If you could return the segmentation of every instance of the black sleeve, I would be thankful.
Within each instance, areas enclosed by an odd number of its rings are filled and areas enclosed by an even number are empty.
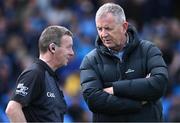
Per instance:
[[[41,88],[41,87],[40,83],[42,82],[42,78],[43,74],[36,70],[27,70],[29,71],[24,71],[19,77],[17,80],[17,85],[14,91],[12,98],[12,100],[14,100],[22,104],[22,106],[26,106],[39,96]]]
[[[134,112],[139,111],[140,108],[141,110],[141,106],[140,102],[125,98],[119,98],[113,95],[106,93],[103,89],[102,83],[99,78],[92,66],[91,66],[87,57],[85,57],[82,62],[80,68],[81,71],[80,74],[81,83],[83,95],[86,102],[90,110],[95,113],[95,112],[109,114],[121,114],[130,112]]]
[[[128,80],[122,80],[114,82],[113,83],[114,92],[116,96],[123,97],[121,96],[125,97],[138,100],[144,100],[151,101],[159,99],[164,93],[165,92],[168,80],[168,74],[167,67],[161,55],[161,53],[159,49],[157,47],[153,46],[148,50],[147,57],[147,70],[149,74],[150,72],[150,77],[148,78],[143,78]]]

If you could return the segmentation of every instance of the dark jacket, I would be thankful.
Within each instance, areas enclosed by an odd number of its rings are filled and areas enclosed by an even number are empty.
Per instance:
[[[93,121],[143,121],[162,121],[162,108],[160,100],[165,91],[168,79],[168,74],[166,65],[162,57],[159,49],[155,45],[148,41],[138,39],[135,29],[133,27],[129,27],[127,32],[129,36],[129,42],[125,47],[123,56],[121,61],[115,56],[104,46],[99,38],[96,41],[96,48],[86,55],[83,60],[80,67],[81,72],[80,73],[81,83],[83,95],[86,102],[89,108],[93,113]],[[109,87],[113,86],[114,91],[114,95],[109,94],[104,91],[103,92],[103,88]],[[142,104],[141,101],[147,101],[147,104]],[[145,77],[150,74],[149,78]]]

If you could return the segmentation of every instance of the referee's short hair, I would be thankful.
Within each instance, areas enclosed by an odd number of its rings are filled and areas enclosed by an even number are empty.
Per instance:
[[[60,42],[60,41],[62,37],[62,36],[67,35],[71,36],[72,37],[73,35],[71,31],[66,28],[62,26],[52,25],[54,26],[50,26],[45,29],[44,30],[41,34],[40,38],[39,39],[39,49],[40,53],[45,53],[48,49],[50,44],[53,43],[54,43],[59,46],[61,45]]]

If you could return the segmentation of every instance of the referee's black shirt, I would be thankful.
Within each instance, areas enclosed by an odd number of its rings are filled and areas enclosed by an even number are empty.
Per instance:
[[[37,59],[33,64],[21,73],[21,74],[17,80],[17,85],[13,95],[12,100],[14,100],[22,104],[23,108],[22,109],[26,118],[28,122],[32,121],[33,122],[63,122],[63,118],[64,114],[66,111],[66,105],[62,91],[59,88],[58,82],[58,78],[54,71],[47,65],[44,61]]]

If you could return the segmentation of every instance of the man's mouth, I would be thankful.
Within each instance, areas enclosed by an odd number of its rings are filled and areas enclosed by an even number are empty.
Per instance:
[[[111,43],[111,40],[104,40],[105,43]]]

